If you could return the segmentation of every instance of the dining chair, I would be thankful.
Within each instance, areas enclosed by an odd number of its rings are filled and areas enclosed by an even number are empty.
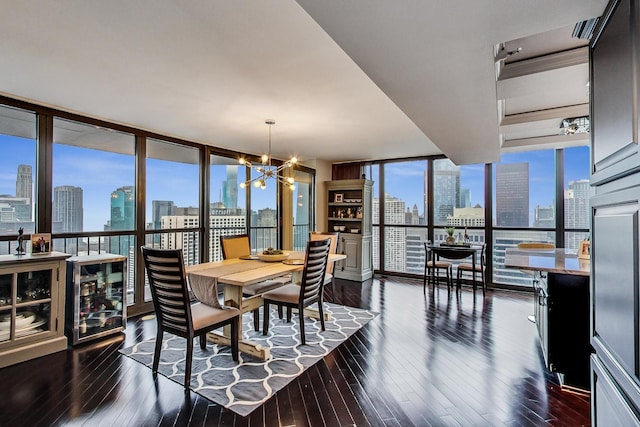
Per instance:
[[[331,240],[331,242],[329,250],[329,254],[336,254],[338,246],[339,238],[340,233],[328,231],[326,232],[312,231],[310,234],[310,240],[314,241],[319,240],[325,240],[328,236]],[[335,297],[334,290],[335,278],[333,274],[335,263],[336,262],[332,262],[327,264],[325,276],[323,285],[326,290],[329,286],[331,289],[331,302],[334,302]]]
[[[240,234],[234,235],[220,236],[220,244],[222,251],[223,259],[239,258],[251,254],[251,248],[248,234]],[[290,275],[268,280],[242,287],[242,292],[245,297],[252,297],[260,295],[267,291],[280,287],[291,281]],[[259,331],[259,308],[253,311],[253,322],[255,332]],[[282,319],[282,308],[279,306],[279,315]]]
[[[298,308],[299,317],[301,344],[305,345],[304,308],[317,302],[321,327],[321,331],[325,330],[323,307],[323,285],[327,265],[331,238],[323,240],[307,241],[306,257],[300,285],[288,284],[267,292],[262,295],[264,306],[263,335],[267,335],[270,320],[269,311],[270,304],[279,304],[287,307],[287,322],[291,322],[291,308]]]
[[[447,283],[448,290],[450,290],[453,285],[452,263],[447,261],[435,260],[430,241],[425,241],[424,243],[425,254],[425,258],[423,282],[423,292],[426,293],[427,282],[431,280],[435,289],[436,282],[441,278],[440,272],[444,271]]]
[[[141,249],[149,283],[157,322],[157,334],[153,360],[152,373],[157,374],[164,332],[168,332],[186,339],[185,379],[184,384],[185,391],[189,391],[193,352],[193,341],[196,335],[199,339],[201,349],[206,349],[206,334],[213,330],[229,325],[231,332],[231,349],[233,361],[238,361],[238,322],[240,314],[240,310],[230,307],[214,307],[198,302],[190,303],[182,251],[178,249],[155,249],[143,246]]]
[[[480,254],[480,262],[475,264],[475,271],[473,263],[462,263],[457,266],[457,289],[460,289],[460,285],[464,274],[470,274],[473,286],[474,292],[476,291],[477,280],[474,279],[475,277],[474,271],[480,274],[483,295],[486,295],[487,282],[486,281],[486,250],[487,244],[483,242]]]

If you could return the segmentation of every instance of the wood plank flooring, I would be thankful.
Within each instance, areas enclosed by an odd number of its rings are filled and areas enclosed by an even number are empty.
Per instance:
[[[118,349],[155,336],[155,320],[129,319],[126,334],[9,367],[0,370],[0,426],[374,426],[589,426],[589,398],[561,390],[544,371],[534,325],[527,320],[533,309],[532,295],[501,291],[489,291],[486,297],[465,287],[458,298],[443,286],[423,293],[421,281],[393,278],[377,278],[361,284],[337,280],[336,285],[336,302],[377,311],[380,315],[318,363],[314,365],[247,417],[242,417],[191,392],[185,395],[182,386],[162,376],[154,380],[149,369],[118,353]]]

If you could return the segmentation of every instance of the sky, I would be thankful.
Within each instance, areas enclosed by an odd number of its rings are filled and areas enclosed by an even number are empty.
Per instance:
[[[109,218],[111,192],[120,187],[134,184],[134,160],[133,156],[56,144],[54,148],[54,178],[53,187],[64,185],[83,187],[84,223],[85,231],[101,231]],[[149,159],[147,163],[147,221],[151,221],[150,210],[151,200],[172,200],[178,207],[198,206],[198,165]],[[553,150],[535,152],[512,153],[503,155],[501,161],[506,163],[529,162],[530,184],[530,219],[536,206],[550,206],[554,201],[554,184],[555,162]],[[407,208],[417,204],[421,216],[424,210],[423,191],[425,160],[406,162],[390,163],[385,166],[386,192],[405,201]],[[0,194],[15,195],[17,169],[19,164],[31,165],[35,174],[35,141],[0,134],[0,148],[3,154],[0,160]],[[589,179],[589,147],[577,147],[565,149],[565,189],[570,180]],[[461,166],[461,187],[470,189],[472,206],[479,204],[484,207],[484,164]],[[268,207],[275,208],[275,182],[269,182],[266,190],[252,189],[253,210]],[[211,172],[211,203],[221,200],[221,184],[226,178],[226,166],[215,166]],[[239,201],[244,199],[243,190],[239,188]],[[239,182],[244,175],[243,170],[239,169]],[[378,184],[374,183],[374,195]]]

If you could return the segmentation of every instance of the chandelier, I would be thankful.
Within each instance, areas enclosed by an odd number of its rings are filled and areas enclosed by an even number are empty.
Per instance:
[[[241,157],[238,162],[250,169],[255,169],[259,175],[255,178],[245,181],[240,184],[240,188],[247,188],[252,182],[254,187],[262,189],[266,189],[267,179],[273,179],[285,185],[291,190],[295,190],[294,179],[293,177],[286,177],[282,175],[283,170],[291,167],[297,162],[297,158],[293,157],[279,166],[276,167],[271,165],[271,126],[275,124],[275,121],[266,119],[265,124],[269,125],[269,145],[267,154],[263,154],[261,158],[261,165],[257,166],[251,164],[251,162]]]

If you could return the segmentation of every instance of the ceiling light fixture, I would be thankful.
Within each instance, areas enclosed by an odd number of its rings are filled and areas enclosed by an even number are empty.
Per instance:
[[[297,158],[293,157],[279,166],[272,166],[271,153],[271,127],[275,124],[275,120],[266,120],[265,124],[269,125],[269,141],[268,153],[261,156],[261,166],[256,166],[252,165],[251,162],[242,157],[239,159],[239,163],[250,169],[254,169],[258,172],[259,176],[241,183],[240,188],[247,188],[252,182],[255,188],[266,189],[267,179],[273,179],[284,184],[291,190],[295,190],[295,182],[293,177],[285,177],[282,173],[284,169],[290,168],[297,162]]]
[[[571,135],[579,133],[590,133],[590,124],[588,116],[582,116],[578,117],[563,119],[561,124],[560,129],[563,130],[565,135]]]

